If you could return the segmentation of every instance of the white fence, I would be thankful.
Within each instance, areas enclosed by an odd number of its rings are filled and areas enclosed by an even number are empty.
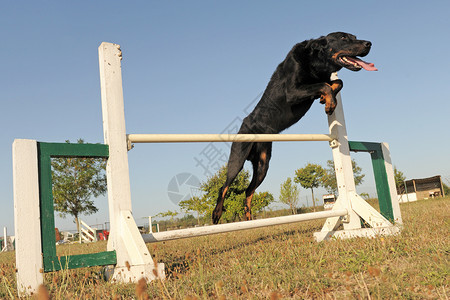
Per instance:
[[[417,194],[415,193],[407,193],[409,194],[404,194],[398,195],[398,201],[401,203],[413,202],[418,200],[417,198]]]

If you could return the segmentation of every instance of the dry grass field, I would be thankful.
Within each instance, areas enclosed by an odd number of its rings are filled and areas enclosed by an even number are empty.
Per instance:
[[[450,293],[450,198],[426,200],[400,205],[405,223],[401,235],[371,239],[336,240],[320,243],[313,242],[312,233],[321,229],[322,220],[317,221],[188,239],[148,245],[157,262],[165,262],[167,279],[138,284],[117,284],[103,281],[100,267],[85,269],[69,270],[45,274],[45,286],[38,299],[47,299],[48,293],[52,299],[279,299],[286,298],[309,299],[449,299]],[[14,252],[0,254],[1,279],[0,286],[0,299],[17,298],[15,279],[15,269]],[[56,247],[60,255],[85,253],[103,251],[107,244],[99,242],[94,244],[66,245]]]

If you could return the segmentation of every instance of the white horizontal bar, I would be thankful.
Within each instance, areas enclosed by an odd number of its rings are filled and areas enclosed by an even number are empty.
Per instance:
[[[128,134],[127,137],[128,141],[132,143],[169,143],[192,142],[259,142],[282,141],[331,141],[335,139],[329,134]]]
[[[145,243],[150,243],[171,240],[208,235],[241,230],[277,225],[286,224],[304,221],[326,218],[348,215],[347,209],[340,209],[338,210],[334,210],[301,214],[279,217],[256,220],[222,224],[216,225],[167,231],[142,235]]]

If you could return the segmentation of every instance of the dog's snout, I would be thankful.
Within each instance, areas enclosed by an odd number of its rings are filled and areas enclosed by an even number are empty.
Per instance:
[[[364,44],[365,47],[371,47],[372,43],[369,41],[365,41]]]

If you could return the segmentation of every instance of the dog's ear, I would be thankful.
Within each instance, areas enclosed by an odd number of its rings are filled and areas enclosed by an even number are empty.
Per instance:
[[[321,51],[322,50],[327,46],[328,42],[326,38],[327,37],[320,37],[320,38],[312,40],[311,39],[310,45],[309,45],[312,50],[317,50]]]
[[[321,37],[317,39],[308,40],[301,43],[295,45],[292,51],[293,55],[293,56],[297,62],[301,62],[302,59],[304,59],[304,56],[317,55],[315,56],[319,55],[324,52],[328,43],[326,37]]]
[[[292,55],[296,62],[300,63],[302,59],[302,58],[305,54],[310,52],[308,45],[308,41],[303,41],[303,42],[296,44],[291,51]]]

